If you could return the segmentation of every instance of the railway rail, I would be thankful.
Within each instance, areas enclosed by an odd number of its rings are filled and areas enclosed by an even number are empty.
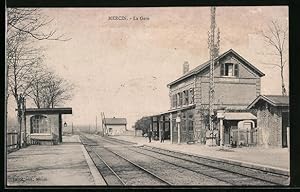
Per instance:
[[[95,142],[85,136],[81,136],[83,142],[87,150],[95,163],[97,168],[101,174],[108,185],[160,185],[158,186],[167,185],[172,185],[169,182],[161,178],[155,174],[139,165],[131,161],[127,158],[103,146],[97,147],[99,146],[94,145],[98,142]]]
[[[289,179],[287,176],[282,175],[245,167],[217,161],[199,157],[192,156],[178,155],[178,154],[158,149],[153,150],[143,146],[143,150],[139,147],[133,147],[128,149],[142,154],[156,158],[162,161],[170,163],[180,167],[183,167],[189,170],[197,172],[213,178],[215,178],[233,185],[271,185],[269,186],[278,185],[288,185]]]
[[[103,177],[108,180],[107,184],[120,185],[180,185],[184,184],[191,185],[213,185],[214,182],[218,185],[232,185],[245,186],[256,185],[264,186],[289,185],[289,177],[285,175],[276,174],[247,167],[240,166],[228,163],[197,156],[190,155],[158,148],[154,148],[149,146],[136,146],[135,143],[104,137],[92,139],[82,135],[82,140],[93,159]],[[184,174],[185,177],[176,178],[176,173]],[[134,175],[140,177],[147,178],[142,181],[137,179]],[[109,162],[113,159],[119,159],[118,162]],[[128,166],[128,170],[123,169]]]

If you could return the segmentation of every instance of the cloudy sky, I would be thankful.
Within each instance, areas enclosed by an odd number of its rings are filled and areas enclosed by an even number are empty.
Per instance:
[[[64,115],[66,121],[75,125],[84,124],[94,126],[96,114],[100,120],[100,112],[105,112],[106,117],[127,117],[130,128],[139,117],[168,110],[170,106],[167,84],[181,75],[183,61],[188,61],[191,69],[208,60],[209,56],[207,41],[207,34],[210,24],[210,7],[169,7],[165,8],[53,8],[43,9],[44,14],[54,19],[51,27],[55,27],[60,32],[73,39],[67,42],[53,41],[45,41],[41,43],[46,49],[44,63],[63,77],[73,82],[77,86],[73,99],[63,105],[73,107],[73,115]],[[221,34],[220,53],[224,52],[231,48],[266,74],[262,79],[262,94],[281,94],[280,79],[280,72],[278,68],[263,64],[276,61],[276,57],[265,54],[271,49],[266,47],[260,36],[260,32],[266,29],[272,20],[277,20],[283,23],[288,23],[288,7],[217,7],[216,14],[217,23]],[[128,20],[109,20],[109,16],[126,16]],[[13,101],[9,104],[10,109],[9,116],[15,116]],[[288,87],[288,64],[285,69],[285,79]],[[129,20],[134,16],[138,18],[143,17],[150,20]]]

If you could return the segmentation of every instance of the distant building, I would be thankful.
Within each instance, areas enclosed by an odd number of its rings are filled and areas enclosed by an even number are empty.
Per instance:
[[[165,131],[165,137],[170,138],[173,143],[181,142],[196,141],[205,143],[210,132],[208,124],[209,100],[209,83],[210,61],[208,61],[187,72],[188,64],[186,61],[183,67],[184,71],[182,76],[168,84],[170,101],[170,108],[168,111],[158,114],[152,116],[152,124],[151,128],[154,133],[153,136],[159,138],[161,130]],[[227,114],[225,126],[225,131],[226,141],[229,145],[233,129],[237,129],[239,121],[246,120],[255,120],[257,119],[246,110],[248,106],[256,97],[260,95],[261,87],[261,78],[265,75],[258,69],[233,50],[231,49],[222,54],[215,59],[214,76],[214,111],[224,108],[230,112],[236,112],[233,114]],[[220,132],[217,119],[215,119],[214,131],[218,141]],[[243,112],[240,114],[236,113]]]
[[[114,118],[104,118],[104,122],[103,122],[106,128],[106,134],[109,135],[121,135],[125,133],[127,129],[127,122],[126,118],[118,118],[112,117]]]
[[[62,129],[63,125],[62,120],[62,114],[72,114],[72,108],[27,108],[25,111],[25,119],[26,139],[27,143],[36,144],[57,144],[62,142]]]
[[[257,110],[257,117],[258,139],[258,144],[267,146],[286,147],[288,146],[289,130],[290,125],[289,120],[289,96],[271,95],[259,95],[248,107],[248,109],[253,109]]]

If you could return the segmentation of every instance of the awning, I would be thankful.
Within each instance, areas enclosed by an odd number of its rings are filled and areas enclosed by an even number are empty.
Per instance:
[[[228,120],[255,120],[258,118],[251,113],[249,112],[226,112],[225,114],[225,118],[223,119]]]

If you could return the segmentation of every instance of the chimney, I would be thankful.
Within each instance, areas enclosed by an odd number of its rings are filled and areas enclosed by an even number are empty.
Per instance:
[[[183,74],[187,73],[189,70],[189,64],[186,60],[183,65]]]

